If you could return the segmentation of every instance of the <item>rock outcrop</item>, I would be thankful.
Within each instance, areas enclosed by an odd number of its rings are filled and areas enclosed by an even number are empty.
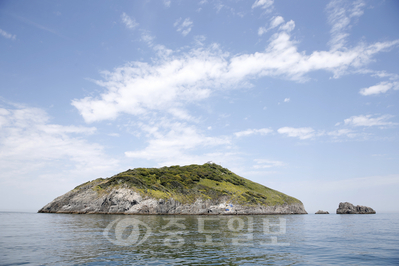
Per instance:
[[[184,204],[171,198],[166,200],[148,197],[144,198],[138,193],[126,188],[120,188],[114,189],[108,193],[99,197],[97,193],[89,187],[84,187],[66,194],[57,198],[38,211],[42,213],[78,213],[82,214],[87,213],[118,214],[214,214],[306,214],[303,204],[299,203],[277,205],[273,206],[264,206],[260,205],[252,206],[238,205],[234,204],[226,198],[218,200],[206,199],[208,200],[198,199],[192,204],[188,203]]]
[[[214,164],[199,166],[188,166],[189,168],[180,167],[182,171],[170,176],[170,172],[180,168],[143,169],[135,169],[127,171],[106,179],[98,179],[81,185],[69,192],[57,198],[38,211],[42,213],[83,213],[122,214],[206,214],[210,215],[219,214],[307,214],[303,204],[296,199],[243,178],[237,176],[226,169]]]
[[[355,206],[352,204],[348,202],[341,202],[339,205],[338,209],[336,211],[337,214],[374,214],[376,213],[372,208],[364,206],[360,206],[360,205]]]
[[[315,214],[329,214],[329,212],[327,211],[318,210]]]

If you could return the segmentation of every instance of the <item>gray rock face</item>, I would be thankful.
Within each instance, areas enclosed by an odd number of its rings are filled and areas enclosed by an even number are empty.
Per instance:
[[[372,208],[364,206],[360,206],[360,205],[355,206],[352,204],[348,202],[341,202],[339,205],[338,209],[336,211],[337,214],[374,214],[376,213]]]
[[[329,214],[329,212],[327,211],[318,210],[315,214]]]
[[[206,200],[198,199],[192,204],[183,204],[171,198],[167,200],[150,198],[143,198],[140,194],[129,188],[115,188],[110,191],[103,194],[92,189],[93,185],[82,186],[67,193],[57,198],[38,211],[41,213],[93,213],[116,214],[207,214],[211,215],[222,214],[307,214],[302,203],[298,203],[273,206],[250,206],[236,205],[230,202],[228,198],[223,198],[216,200]]]

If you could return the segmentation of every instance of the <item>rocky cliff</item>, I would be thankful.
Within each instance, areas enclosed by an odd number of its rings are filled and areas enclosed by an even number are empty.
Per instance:
[[[372,208],[364,206],[360,206],[360,205],[355,206],[352,204],[348,202],[341,202],[339,205],[338,209],[336,211],[337,214],[374,214],[376,213]]]
[[[38,211],[41,213],[87,213],[126,214],[306,214],[303,204],[298,200],[285,194],[253,182],[237,175],[227,169],[213,163],[209,163],[202,165],[177,166],[158,168],[139,168],[126,171],[106,179],[101,178],[81,185],[69,192],[57,198]]]

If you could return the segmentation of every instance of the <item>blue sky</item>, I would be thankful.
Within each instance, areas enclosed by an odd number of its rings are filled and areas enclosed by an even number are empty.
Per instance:
[[[244,177],[296,197],[302,201],[309,213],[321,209],[334,212],[341,200],[368,206],[383,212],[398,211],[399,191],[398,99],[399,93],[399,5],[397,1],[275,1],[271,0],[235,1],[1,1],[0,9],[0,209],[35,210],[81,183],[101,177],[107,177],[130,168],[196,164],[214,161]]]

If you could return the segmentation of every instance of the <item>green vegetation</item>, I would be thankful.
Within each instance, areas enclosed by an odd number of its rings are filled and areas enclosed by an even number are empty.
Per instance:
[[[201,165],[176,166],[157,168],[141,168],[131,169],[106,179],[97,179],[91,182],[93,189],[99,193],[103,193],[115,187],[126,187],[131,188],[143,195],[159,199],[167,199],[172,198],[183,203],[192,203],[198,198],[215,200],[224,197],[235,204],[248,205],[256,205],[260,204],[273,206],[279,204],[300,202],[299,200],[239,176],[227,169],[213,163],[208,163]],[[85,183],[76,188],[80,187],[90,183]]]

